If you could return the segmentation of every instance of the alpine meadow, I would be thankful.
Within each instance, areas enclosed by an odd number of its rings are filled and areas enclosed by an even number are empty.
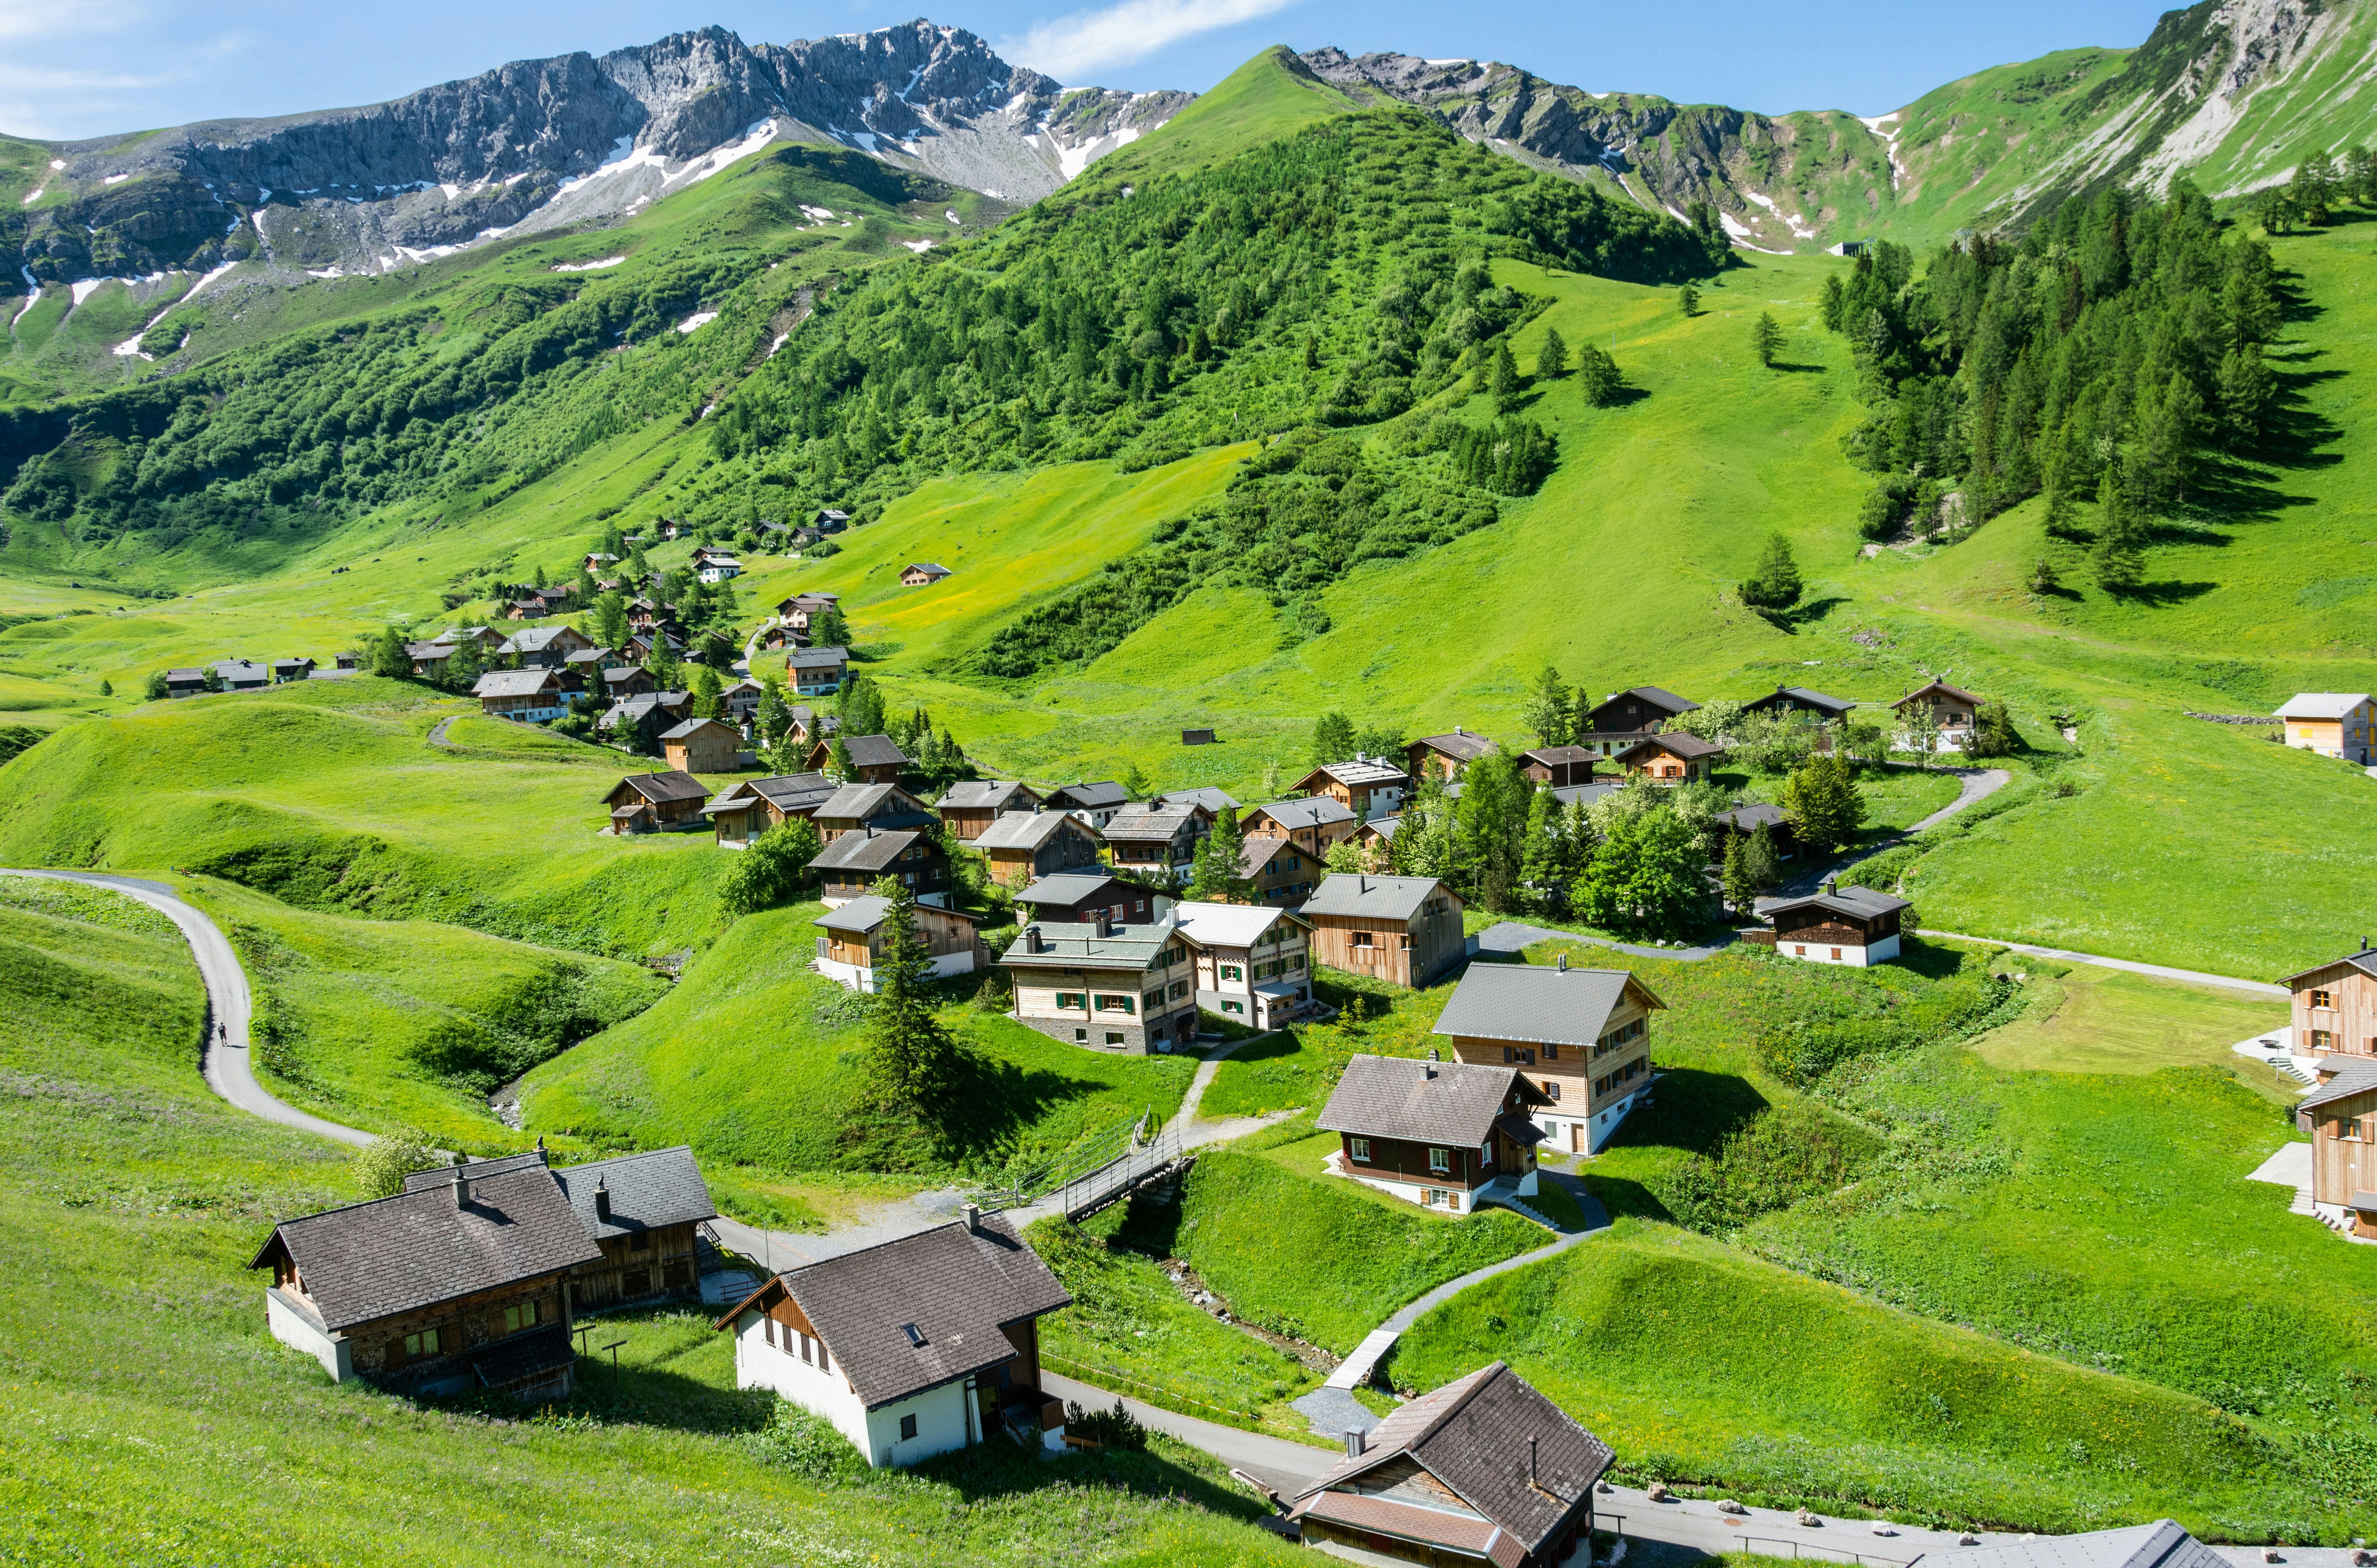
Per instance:
[[[0,147],[0,1562],[114,1563],[643,1562],[1502,1563],[1989,1557],[1989,1568],[2366,1561],[2377,1502],[2377,0],[2202,0],[2136,40],[1979,68],[1886,114],[1744,108],[1562,84],[1589,66],[1271,46],[1202,92],[1066,86],[944,21],[768,43],[710,25],[627,49],[519,61],[383,102]]]

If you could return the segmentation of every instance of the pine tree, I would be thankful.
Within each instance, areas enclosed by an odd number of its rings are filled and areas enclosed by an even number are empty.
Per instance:
[[[385,678],[406,678],[412,674],[412,664],[402,633],[392,624],[384,627],[374,638],[370,646],[369,668],[372,675]]]
[[[1458,880],[1492,912],[1512,912],[1522,877],[1530,800],[1535,783],[1519,771],[1516,758],[1499,749],[1473,761],[1464,772],[1456,819],[1460,832],[1458,850],[1462,862]]]
[[[2298,164],[2287,194],[2294,207],[2307,223],[2323,227],[2329,221],[2331,207],[2336,194],[2334,166],[2324,152],[2314,150]]]
[[[1745,850],[1745,872],[1753,893],[1773,890],[1780,882],[1780,860],[1771,825],[1762,821],[1749,836]]]
[[[2100,482],[2096,539],[2092,557],[2096,581],[2107,592],[2118,593],[2135,588],[2142,577],[2143,565],[2141,543],[2115,466],[2108,465]]]
[[[1565,341],[1556,329],[1547,328],[1537,354],[1535,376],[1540,380],[1548,381],[1557,379],[1566,372],[1568,360]]]
[[[1615,403],[1623,389],[1622,375],[1614,358],[1596,345],[1588,343],[1580,348],[1577,358],[1579,379],[1583,397],[1588,406],[1604,407]]]
[[[1784,792],[1783,810],[1799,842],[1821,855],[1846,847],[1866,818],[1866,805],[1845,765],[1833,755],[1818,754],[1787,777]]]
[[[444,681],[449,689],[467,693],[474,688],[485,668],[479,640],[466,629],[446,664]]]
[[[1516,364],[1506,341],[1496,347],[1487,376],[1487,388],[1498,412],[1507,413],[1515,406],[1521,390],[1521,381]]]
[[[1687,283],[1679,289],[1678,296],[1678,306],[1681,314],[1688,318],[1694,317],[1700,312],[1701,297],[1699,290],[1693,285]]]
[[[1354,755],[1356,748],[1355,733],[1351,721],[1341,712],[1332,710],[1324,713],[1315,724],[1310,751],[1310,763],[1316,767],[1344,761]]]
[[[1547,664],[1523,706],[1522,722],[1536,736],[1539,746],[1551,747],[1570,745],[1574,738],[1571,694],[1554,665]]]
[[[962,1063],[960,1048],[938,1018],[931,992],[932,957],[916,927],[914,893],[896,879],[885,878],[872,891],[888,899],[882,950],[874,963],[875,1003],[869,1010],[864,1061],[865,1098],[873,1109],[890,1115],[938,1119],[949,1110]]]
[[[723,683],[716,669],[706,664],[695,668],[690,686],[691,712],[694,717],[715,719],[719,717]]]
[[[626,598],[617,590],[603,592],[593,602],[592,614],[595,640],[599,645],[615,651],[623,649],[628,635]]]
[[[1752,343],[1753,351],[1762,365],[1772,368],[1786,343],[1783,331],[1770,312],[1762,311],[1752,329]]]
[[[2026,581],[2029,589],[2033,593],[2045,594],[2056,592],[2060,587],[2060,579],[2049,557],[2043,554],[2037,558]]]
[[[1227,902],[1246,888],[1237,865],[1246,842],[1235,807],[1225,807],[1212,831],[1196,848],[1190,898],[1204,902]]]
[[[1821,308],[1822,324],[1827,331],[1835,332],[1840,331],[1845,305],[1845,289],[1837,273],[1827,275],[1821,293]]]
[[[1752,909],[1757,892],[1749,873],[1747,838],[1739,832],[1727,832],[1723,860],[1722,882],[1726,901],[1738,916],[1746,915]]]
[[[1772,616],[1786,611],[1799,602],[1804,585],[1788,540],[1779,533],[1771,533],[1750,577],[1740,585],[1739,593],[1744,605]]]

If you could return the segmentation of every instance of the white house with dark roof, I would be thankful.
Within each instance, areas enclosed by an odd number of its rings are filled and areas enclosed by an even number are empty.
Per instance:
[[[1312,1007],[1308,923],[1281,907],[1184,901],[1173,910],[1178,930],[1193,949],[1196,975],[1194,996],[1199,1008],[1232,1022],[1268,1031],[1298,1016]]]
[[[1398,1407],[1367,1433],[1348,1433],[1346,1455],[1293,1498],[1286,1514],[1308,1544],[1340,1547],[1365,1562],[1380,1555],[1420,1562],[1492,1564],[1494,1568],[1553,1568],[1583,1546],[1590,1558],[1595,1486],[1613,1460],[1611,1449],[1499,1360]],[[2157,1564],[2106,1563],[2102,1568],[2164,1568]],[[2168,1568],[2211,1568],[2192,1562]]]
[[[1036,1319],[1070,1304],[1070,1296],[1007,1220],[969,1207],[962,1220],[778,1275],[721,1317],[714,1327],[734,1333],[737,1386],[767,1388],[830,1421],[875,1467],[905,1466],[1007,1432],[1059,1453],[1063,1451],[1063,1405],[1042,1391]]]
[[[1315,1125],[1341,1135],[1341,1147],[1324,1158],[1323,1168],[1423,1206],[1469,1214],[1499,1191],[1527,1197],[1538,1191],[1535,1150],[1546,1136],[1530,1118],[1547,1099],[1527,1077],[1513,1068],[1441,1060],[1433,1047],[1425,1059],[1357,1054],[1351,1059]]]
[[[1912,906],[1908,900],[1861,886],[1840,887],[1837,879],[1829,879],[1819,892],[1802,897],[1761,899],[1754,905],[1755,914],[1772,928],[1774,948],[1779,954],[1810,962],[1864,967],[1895,959],[1901,952],[1900,914]]]
[[[1653,1080],[1649,1016],[1666,1005],[1630,971],[1569,967],[1564,957],[1555,965],[1478,964],[1468,967],[1434,1028],[1461,1062],[1514,1068],[1534,1082],[1547,1101],[1533,1114],[1555,1149],[1597,1154],[1629,1112],[1647,1098]]]
[[[811,923],[820,928],[814,966],[819,974],[852,990],[871,995],[877,988],[875,971],[886,951],[890,901],[871,893],[831,905]],[[975,917],[919,901],[913,914],[915,927],[930,958],[931,973],[938,978],[973,972],[986,952],[978,940]]]
[[[1045,798],[1046,808],[1069,813],[1089,825],[1102,831],[1128,802],[1128,794],[1118,784],[1109,780],[1061,786],[1048,793]]]
[[[1015,1021],[1055,1039],[1116,1054],[1163,1053],[1191,1046],[1197,1035],[1196,969],[1191,947],[1183,938],[1173,909],[1144,922],[1116,923],[1100,908],[1081,925],[1036,920],[1025,926],[999,961],[1013,982]]]

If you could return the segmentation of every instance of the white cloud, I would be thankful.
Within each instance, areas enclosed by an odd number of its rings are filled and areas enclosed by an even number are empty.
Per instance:
[[[1295,0],[1126,0],[1102,9],[1081,11],[1037,24],[1020,36],[1001,41],[997,47],[1003,56],[1069,83],[1105,66],[1132,64],[1186,38],[1271,15],[1293,4]]]
[[[0,39],[18,41],[49,40],[121,30],[134,21],[134,7],[115,0],[9,0],[0,6]]]

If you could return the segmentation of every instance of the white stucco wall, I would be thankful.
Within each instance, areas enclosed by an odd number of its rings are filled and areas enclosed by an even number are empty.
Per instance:
[[[876,1466],[910,1465],[939,1454],[967,1446],[973,1437],[963,1381],[940,1386],[866,1413],[870,1440],[866,1449]],[[902,1441],[899,1435],[902,1416],[916,1417],[917,1436]]]
[[[1806,962],[1857,967],[1864,967],[1897,958],[1900,952],[1900,936],[1893,934],[1869,945],[1844,944],[1839,949],[1841,955],[1838,959],[1832,957],[1833,947],[1831,943],[1777,941],[1775,950],[1780,955]]]
[[[336,1382],[344,1382],[352,1378],[352,1344],[341,1335],[330,1335],[295,1307],[286,1302],[276,1288],[266,1288],[269,1330],[275,1338],[315,1358]]]
[[[972,1439],[963,1381],[944,1385],[869,1412],[837,1365],[830,1371],[801,1359],[796,1347],[771,1346],[767,1340],[762,1313],[747,1311],[736,1326],[735,1359],[737,1387],[766,1387],[829,1420],[876,1466],[913,1464],[933,1455],[967,1445]],[[901,1417],[917,1417],[917,1436],[913,1439],[900,1439]]]

